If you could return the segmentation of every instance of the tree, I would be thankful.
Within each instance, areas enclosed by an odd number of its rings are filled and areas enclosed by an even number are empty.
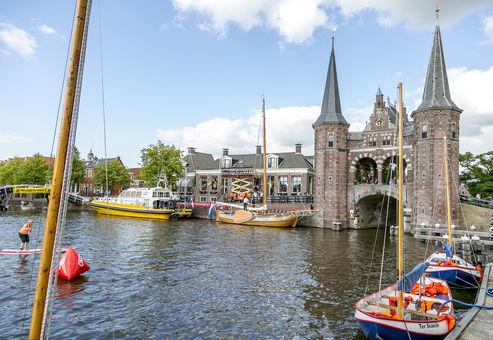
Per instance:
[[[84,162],[80,159],[80,154],[79,150],[75,147],[74,147],[72,168],[71,181],[72,184],[80,184],[84,182],[85,176],[85,166]]]
[[[14,174],[14,184],[28,184],[43,185],[49,182],[48,171],[48,165],[44,157],[41,154],[37,153],[22,162],[16,174]]]
[[[174,146],[166,145],[159,140],[157,144],[151,145],[141,150],[141,154],[142,170],[140,176],[142,180],[144,180],[147,186],[151,187],[155,186],[159,178],[160,174],[164,173],[171,187],[175,187],[177,180],[184,176],[184,167],[182,161],[182,154],[180,150]]]
[[[107,163],[108,173],[108,186],[110,190],[117,188],[121,188],[129,185],[131,181],[130,176],[127,170],[119,160],[114,160]],[[95,170],[94,181],[95,186],[105,189],[106,187],[106,168],[104,163],[97,166]]]
[[[18,173],[21,166],[23,162],[24,161],[19,158],[15,158],[5,163],[0,165],[0,184],[4,185],[8,185],[17,184],[16,179],[16,174]]]
[[[459,159],[461,168],[460,181],[467,183],[468,191],[474,196],[479,193],[483,197],[493,196],[493,151],[488,152],[477,155],[468,152],[459,156]]]

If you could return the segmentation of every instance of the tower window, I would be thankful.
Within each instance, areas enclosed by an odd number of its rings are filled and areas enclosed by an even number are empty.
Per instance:
[[[334,147],[334,142],[335,138],[334,133],[328,133],[327,138],[327,146],[330,147]]]
[[[376,147],[376,137],[372,136],[370,137],[369,138],[369,147]]]
[[[428,130],[427,125],[423,125],[422,128],[422,138],[428,138]]]

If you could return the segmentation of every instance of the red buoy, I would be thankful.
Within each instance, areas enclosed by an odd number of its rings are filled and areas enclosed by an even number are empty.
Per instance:
[[[73,247],[69,247],[66,252],[62,257],[59,264],[58,269],[58,276],[69,281],[74,279],[83,273],[89,270],[91,268],[86,261],[77,253]]]

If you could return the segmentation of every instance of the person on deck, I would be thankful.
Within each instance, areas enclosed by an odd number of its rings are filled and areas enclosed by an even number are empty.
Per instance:
[[[249,202],[248,196],[247,198],[246,195],[243,201],[244,210],[247,210]]]
[[[27,248],[29,241],[29,233],[32,231],[33,221],[32,219],[29,219],[22,227],[19,231],[19,236],[21,240],[21,246],[20,250],[27,250]]]

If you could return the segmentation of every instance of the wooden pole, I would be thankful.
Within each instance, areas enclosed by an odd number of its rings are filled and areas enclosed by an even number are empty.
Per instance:
[[[403,267],[403,200],[403,174],[404,176],[403,167],[403,110],[402,87],[402,83],[399,83],[398,87],[399,95],[399,125],[398,130],[399,134],[398,138],[399,142],[398,173],[398,280],[400,281],[404,278]],[[398,317],[402,319],[403,313],[403,294],[402,290],[398,290]]]
[[[448,137],[444,136],[443,140],[444,146],[443,144],[444,169],[445,177],[446,199],[447,220],[448,232],[448,242],[451,248],[452,246],[453,248],[452,231],[451,222],[450,199],[450,194],[448,168],[448,147],[447,138]]]
[[[68,66],[68,71],[63,108],[63,113],[59,135],[59,139],[55,161],[50,194],[50,199],[47,212],[43,242],[42,245],[43,249],[41,254],[35,294],[33,303],[29,339],[40,340],[44,317],[44,313],[50,273],[59,209],[61,201],[61,194],[64,177],[64,172],[69,143],[69,139],[76,95],[76,87],[78,82],[79,70],[81,63],[81,57],[85,23],[89,11],[88,4],[88,0],[77,0],[72,33]]]
[[[262,106],[263,136],[263,156],[262,154],[263,160],[263,205],[266,206],[267,204],[267,172],[266,141],[266,127],[265,106],[265,97],[262,97],[263,104]]]

